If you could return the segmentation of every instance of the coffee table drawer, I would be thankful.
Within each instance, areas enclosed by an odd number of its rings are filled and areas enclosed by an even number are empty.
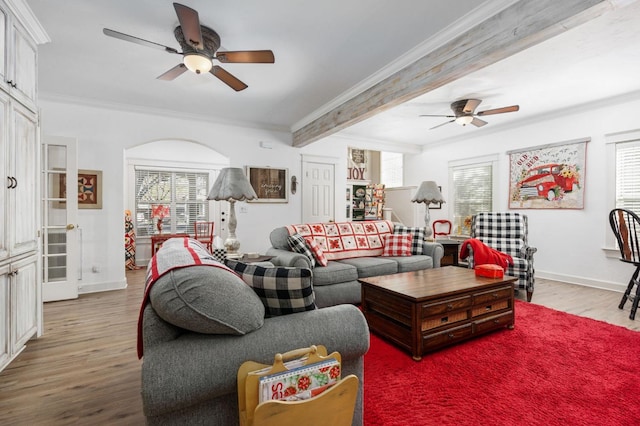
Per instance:
[[[472,305],[472,301],[471,296],[465,296],[463,297],[455,298],[444,301],[422,305],[422,316],[426,317],[434,315],[438,315],[452,311],[469,307]]]
[[[497,301],[487,302],[482,305],[474,307],[471,312],[471,317],[476,317],[489,314],[493,312],[496,312],[510,308],[509,300],[501,300]]]
[[[513,311],[509,311],[502,314],[497,315],[486,318],[475,322],[475,333],[482,333],[497,329],[502,328],[508,325],[513,325],[514,319]]]
[[[484,292],[478,293],[473,293],[473,305],[482,304],[493,301],[501,299],[509,299],[512,295],[513,291],[511,287],[504,286],[506,287],[499,288],[492,290]]]
[[[462,326],[448,329],[438,333],[426,335],[423,336],[423,352],[431,351],[439,348],[443,346],[447,346],[463,340],[469,337],[473,334],[472,324],[467,324]]]
[[[427,331],[439,327],[446,326],[450,326],[458,322],[465,321],[469,318],[466,310],[464,310],[445,314],[441,316],[427,318],[422,321],[422,331]]]

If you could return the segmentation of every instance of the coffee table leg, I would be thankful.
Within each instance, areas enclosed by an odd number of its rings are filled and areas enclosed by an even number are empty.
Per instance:
[[[412,358],[415,361],[421,361],[422,357],[420,356],[413,355]]]

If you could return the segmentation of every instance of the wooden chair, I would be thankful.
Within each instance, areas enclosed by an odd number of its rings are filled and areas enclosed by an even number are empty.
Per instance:
[[[436,220],[432,222],[433,234],[434,238],[437,238],[439,236],[448,236],[451,234],[452,228],[452,222],[448,220]],[[436,229],[438,224],[440,229],[444,228],[448,229],[445,231],[440,231]]]
[[[214,222],[194,222],[194,238],[204,244],[210,253],[213,253],[212,244],[214,236]]]
[[[638,232],[640,232],[640,218],[634,212],[624,209],[613,209],[609,214],[609,221],[620,251],[620,261],[634,265],[636,268],[629,282],[626,290],[619,305],[619,309],[623,309],[627,300],[631,301],[632,305],[629,318],[634,321],[640,298],[640,284],[637,277],[640,273],[640,244],[638,236]],[[635,294],[631,295],[634,285],[637,286]]]

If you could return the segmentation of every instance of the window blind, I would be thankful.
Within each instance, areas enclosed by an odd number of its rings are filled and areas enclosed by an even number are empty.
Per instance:
[[[193,233],[194,221],[209,221],[209,204],[206,199],[209,186],[209,172],[140,169],[136,168],[135,173],[135,197],[136,201],[135,216],[136,232],[138,236],[149,236],[157,232],[155,226],[157,219],[153,217],[153,209],[160,205],[168,207],[169,213],[163,220],[163,232],[170,233]]]
[[[403,153],[383,152],[381,154],[381,176],[380,180],[387,188],[403,186]]]
[[[622,208],[630,210],[636,213],[640,213],[640,141],[631,141],[633,142],[616,143],[616,208]]]
[[[476,164],[452,167],[451,172],[453,187],[454,198],[453,203],[453,219],[454,229],[459,229],[463,231],[464,223],[464,219],[477,213],[491,211],[492,207],[492,192],[493,184],[492,182],[493,172],[491,163]]]

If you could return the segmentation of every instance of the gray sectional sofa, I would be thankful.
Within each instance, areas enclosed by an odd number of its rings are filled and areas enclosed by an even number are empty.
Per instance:
[[[423,254],[404,257],[384,257],[380,256],[372,257],[368,256],[334,260],[330,260],[326,266],[317,265],[312,269],[313,275],[313,286],[315,294],[316,306],[321,307],[333,306],[340,304],[359,304],[361,299],[361,288],[357,278],[363,278],[440,267],[440,261],[444,254],[443,246],[438,243],[424,241],[422,245]],[[289,246],[288,239],[290,233],[287,227],[279,227],[270,232],[270,240],[272,247],[268,249],[266,254],[275,257],[270,261],[276,265],[291,267],[312,268],[309,258],[302,254],[292,251]]]
[[[237,386],[237,371],[243,362],[249,360],[271,365],[275,354],[316,345],[324,345],[329,352],[338,351],[342,357],[342,375],[355,374],[361,381],[352,425],[362,425],[363,365],[364,355],[369,347],[369,331],[365,318],[356,306],[342,305],[265,318],[265,304],[244,279],[217,264],[193,239],[189,242],[203,266],[180,264],[181,252],[180,244],[172,244],[170,239],[155,255],[156,270],[165,270],[150,281],[154,283],[145,294],[139,331],[139,354],[143,357],[141,390],[144,414],[149,425],[239,425]]]

